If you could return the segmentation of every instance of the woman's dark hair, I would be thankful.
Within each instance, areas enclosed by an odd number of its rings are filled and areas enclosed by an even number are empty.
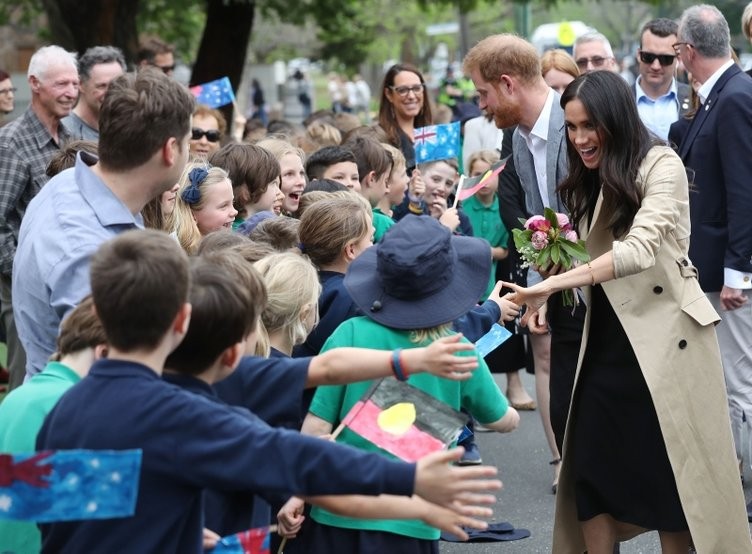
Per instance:
[[[636,184],[638,170],[644,158],[654,142],[639,116],[633,94],[621,75],[608,71],[596,71],[579,76],[565,89],[560,102],[562,108],[575,99],[581,102],[600,140],[600,163],[598,169],[592,170],[585,167],[575,145],[568,139],[567,148],[569,174],[558,188],[576,226],[587,215],[590,202],[594,202],[598,194],[598,188],[602,186],[604,201],[604,213],[609,214],[608,227],[614,237],[619,237],[628,230],[642,202],[642,193]]]
[[[379,123],[386,133],[391,144],[397,147],[400,147],[399,126],[393,108],[386,95],[386,91],[389,87],[393,86],[396,75],[405,71],[415,73],[419,78],[421,83],[425,86],[425,81],[423,76],[418,69],[409,64],[396,64],[391,66],[385,75],[381,88],[381,94],[379,112]],[[424,89],[422,110],[414,119],[414,127],[417,128],[433,124],[430,102],[425,87]]]

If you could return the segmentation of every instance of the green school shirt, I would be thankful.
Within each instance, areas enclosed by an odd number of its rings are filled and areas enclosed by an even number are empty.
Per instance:
[[[82,378],[67,366],[58,362],[49,362],[43,370],[24,385],[12,391],[0,404],[0,453],[21,453],[34,452],[36,448],[36,437],[46,416],[65,392]],[[12,552],[16,554],[38,554],[41,549],[41,535],[35,523],[6,520],[0,520],[0,552]]]
[[[379,242],[388,229],[395,224],[394,220],[385,214],[378,208],[372,208],[373,216],[374,236],[373,243]]]
[[[447,380],[425,373],[410,375],[408,366],[408,382],[456,409],[465,408],[482,424],[494,422],[503,417],[508,408],[508,402],[497,386],[484,360],[478,356],[478,366],[470,380],[460,382]],[[431,343],[415,344],[410,339],[410,331],[398,330],[383,326],[365,317],[357,317],[344,321],[327,340],[320,352],[347,346],[391,350],[398,348],[406,349],[418,346],[425,346]],[[314,505],[311,512],[313,519],[322,524],[351,529],[383,531],[426,540],[438,540],[440,531],[418,520],[365,520],[339,516]],[[318,387],[309,411],[336,427],[374,381],[362,381],[350,385]],[[368,451],[377,452],[391,458],[395,457],[346,428],[338,436],[337,441]]]
[[[493,200],[490,206],[485,206],[475,195],[462,201],[462,208],[470,220],[473,228],[474,236],[486,239],[492,247],[507,247],[509,239],[509,234],[500,217],[498,196],[494,194]],[[496,274],[497,260],[493,260],[490,275],[489,283],[482,299],[487,299],[496,284]]]

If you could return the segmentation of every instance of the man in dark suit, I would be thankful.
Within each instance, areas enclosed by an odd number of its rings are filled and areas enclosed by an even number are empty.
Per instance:
[[[678,25],[675,21],[665,18],[658,18],[648,22],[643,26],[640,37],[640,45],[637,55],[640,74],[632,87],[636,100],[640,118],[650,131],[663,140],[667,140],[670,126],[689,109],[689,86],[676,80],[674,76],[676,71],[677,57],[673,50],[672,46],[677,40]]]
[[[739,439],[744,414],[748,426],[752,427],[752,310],[749,300],[752,284],[752,123],[752,80],[731,59],[729,26],[721,12],[713,6],[701,5],[688,8],[681,18],[675,50],[685,66],[702,85],[697,91],[701,104],[680,146],[679,153],[695,181],[690,191],[691,236],[689,254],[699,273],[700,284],[724,320],[716,329],[722,356],[738,458],[742,459]],[[692,310],[691,299],[685,299],[685,310]]]

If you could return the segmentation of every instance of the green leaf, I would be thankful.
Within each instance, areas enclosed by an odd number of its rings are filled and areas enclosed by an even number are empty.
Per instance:
[[[561,260],[560,251],[559,245],[555,244],[550,248],[551,253],[550,255],[552,260],[554,264],[559,264]]]
[[[544,217],[551,223],[552,227],[557,228],[558,228],[558,220],[555,212],[550,208],[546,207],[545,209],[544,207]]]
[[[529,244],[532,236],[532,232],[528,230],[516,229],[512,230],[514,242],[518,250],[523,247]]]
[[[586,262],[590,260],[590,257],[584,246],[584,244],[574,243],[565,239],[561,239],[559,243],[562,249],[573,258],[582,261]]]
[[[541,251],[536,261],[536,265],[540,267],[547,265],[550,259],[550,249],[545,248]]]

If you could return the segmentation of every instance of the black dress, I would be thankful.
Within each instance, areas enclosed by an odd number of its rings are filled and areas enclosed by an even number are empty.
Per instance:
[[[652,399],[630,342],[601,286],[592,287],[591,313],[592,317],[586,350],[574,400],[575,404],[572,441],[578,519],[585,522],[598,514],[609,514],[617,520],[650,529],[673,532],[684,531],[688,529]]]

